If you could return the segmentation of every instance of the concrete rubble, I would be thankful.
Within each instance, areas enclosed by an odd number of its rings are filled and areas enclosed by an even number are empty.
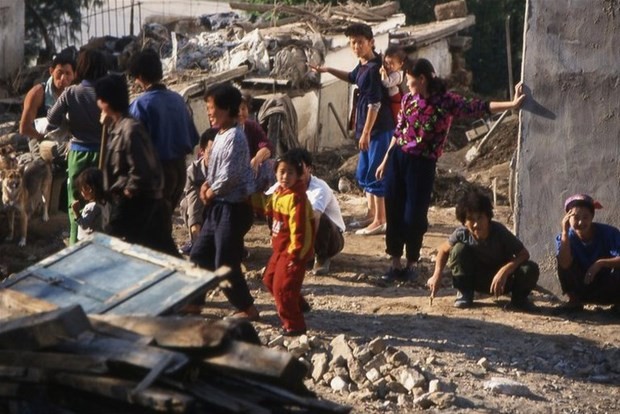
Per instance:
[[[457,400],[453,384],[436,377],[431,370],[432,361],[424,361],[412,360],[409,355],[395,347],[387,344],[385,338],[377,337],[366,343],[356,344],[343,334],[336,336],[330,341],[313,336],[302,335],[298,338],[281,340],[279,335],[271,335],[267,332],[260,332],[259,336],[264,344],[277,349],[285,350],[294,355],[299,356],[299,360],[310,365],[307,378],[310,386],[330,388],[332,392],[346,395],[349,401],[378,402],[427,409],[432,407],[447,408],[455,405]]]

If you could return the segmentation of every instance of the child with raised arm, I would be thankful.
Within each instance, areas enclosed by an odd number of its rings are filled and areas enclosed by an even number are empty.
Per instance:
[[[380,69],[383,64],[381,57],[375,50],[374,36],[372,30],[368,25],[361,23],[354,23],[347,28],[344,33],[349,39],[349,43],[352,50],[359,59],[359,63],[351,72],[323,66],[309,66],[314,70],[320,73],[327,72],[341,80],[358,85],[359,96],[355,110],[355,134],[360,151],[360,155],[356,173],[356,179],[366,195],[369,209],[367,218],[371,222],[365,227],[355,232],[360,235],[373,235],[385,233],[386,225],[384,196],[385,192],[384,182],[376,178],[376,170],[386,153],[394,128],[394,123],[390,109],[390,101],[386,91],[381,82]]]
[[[517,85],[514,101],[483,101],[478,99],[466,98],[448,90],[444,81],[437,76],[431,63],[424,58],[406,62],[405,71],[409,92],[404,96],[397,126],[388,151],[382,163],[377,168],[377,179],[384,178],[385,185],[386,229],[386,253],[391,256],[391,266],[382,277],[385,281],[404,280],[414,280],[417,276],[417,264],[419,260],[423,237],[428,227],[427,213],[429,208],[434,181],[436,164],[443,152],[443,148],[453,119],[465,117],[480,117],[490,113],[519,108],[525,96],[522,92],[521,86]],[[401,259],[406,246],[406,265],[403,269]]]
[[[82,200],[87,202],[80,211],[80,201],[77,196],[71,207],[78,227],[77,240],[79,241],[83,239],[88,235],[96,231],[101,231],[103,227],[103,206],[106,205],[102,171],[94,167],[89,167],[81,172],[77,177],[75,181],[75,187],[78,191]]]
[[[539,270],[537,264],[529,260],[529,253],[520,240],[499,222],[493,221],[493,208],[490,199],[475,189],[464,194],[457,203],[456,216],[462,225],[455,230],[446,242],[439,247],[433,275],[427,282],[433,298],[440,288],[442,273],[446,265],[452,270],[453,284],[459,293],[453,306],[460,308],[470,308],[473,304],[475,291],[497,296],[511,293],[511,307],[518,310],[533,310],[533,305],[528,301],[528,296],[535,287],[539,276]]]
[[[400,48],[392,46],[387,49],[384,55],[384,63],[380,70],[382,84],[387,90],[389,96],[392,113],[395,125],[397,122],[399,112],[400,112],[402,96],[400,87],[404,79],[404,74],[403,67],[407,58],[406,53]]]
[[[302,159],[294,153],[289,152],[276,160],[275,168],[278,186],[273,194],[263,199],[265,204],[262,208],[267,216],[272,216],[272,243],[273,251],[263,275],[263,283],[273,295],[278,313],[283,325],[282,334],[286,336],[297,336],[306,333],[306,326],[303,312],[310,307],[301,294],[301,287],[304,279],[306,264],[313,256],[314,225],[312,208],[306,194],[306,185],[302,178],[304,165]]]

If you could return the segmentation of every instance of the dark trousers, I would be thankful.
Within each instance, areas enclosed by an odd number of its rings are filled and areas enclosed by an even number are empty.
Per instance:
[[[333,257],[344,249],[344,238],[342,233],[338,227],[324,214],[322,214],[319,223],[315,240],[314,248],[316,257],[321,261]]]
[[[422,246],[423,237],[428,228],[428,222],[427,215],[430,203],[435,176],[435,161],[424,157],[416,157],[403,153],[400,149],[395,147],[390,152],[385,172],[385,178],[386,192],[385,201],[387,228],[386,233],[386,253],[394,257],[401,257],[403,253],[403,247],[406,247],[406,256],[408,261],[418,261],[420,257],[420,250]]]
[[[161,161],[164,181],[163,194],[163,198],[168,202],[171,213],[175,210],[178,205],[183,194],[184,187],[186,182],[186,170],[187,168],[185,158],[184,156],[183,158]]]
[[[563,293],[564,293],[584,303],[601,304],[620,304],[620,273],[619,269],[602,268],[600,272],[596,274],[593,281],[587,285],[584,282],[586,270],[583,269],[574,261],[569,269],[561,269],[558,265],[557,272]]]
[[[244,237],[251,227],[253,219],[251,206],[246,203],[231,203],[215,201],[205,208],[205,220],[198,236],[194,242],[190,255],[190,260],[199,266],[212,271],[222,266],[228,266],[231,270],[228,277],[230,284],[230,288],[224,288],[223,292],[232,306],[241,311],[248,309],[254,302],[241,269],[241,265],[244,249]]]
[[[462,243],[457,243],[452,247],[447,264],[452,271],[454,287],[461,291],[474,291],[489,294],[492,281],[499,268],[492,268],[483,265],[477,261],[470,247]],[[527,261],[519,267],[513,274],[509,276],[504,288],[504,294],[511,293],[512,299],[517,301],[525,299],[536,286],[539,275],[539,269],[537,264],[531,261]]]
[[[301,330],[306,329],[305,321],[302,310],[303,305],[305,301],[301,294],[301,288],[305,274],[305,263],[296,263],[290,267],[290,255],[286,252],[274,253],[270,258],[263,276],[263,282],[265,286],[271,293],[274,299],[279,316],[285,329],[290,330]]]
[[[109,222],[106,227],[105,232],[113,236],[121,238],[130,243],[138,244],[174,256],[179,256],[176,246],[172,237],[172,228],[171,215],[167,203],[162,199],[155,199],[143,197],[135,197],[131,198],[121,197],[112,202]]]

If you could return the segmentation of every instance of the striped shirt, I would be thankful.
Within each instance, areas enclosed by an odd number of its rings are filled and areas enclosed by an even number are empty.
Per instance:
[[[209,159],[209,166],[207,172],[206,180],[210,188],[215,194],[215,200],[233,203],[245,201],[254,191],[254,173],[250,164],[250,156],[248,144],[242,129],[236,127],[232,127],[216,135]]]

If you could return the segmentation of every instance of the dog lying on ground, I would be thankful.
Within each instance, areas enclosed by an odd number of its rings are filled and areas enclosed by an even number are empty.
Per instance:
[[[20,222],[20,239],[18,244],[21,248],[26,245],[29,217],[42,206],[42,220],[45,222],[49,220],[49,203],[51,191],[52,173],[50,164],[39,158],[25,165],[23,169],[2,170],[2,200],[4,208],[7,212],[9,232],[6,241],[14,240],[14,230],[15,212],[19,214]]]

